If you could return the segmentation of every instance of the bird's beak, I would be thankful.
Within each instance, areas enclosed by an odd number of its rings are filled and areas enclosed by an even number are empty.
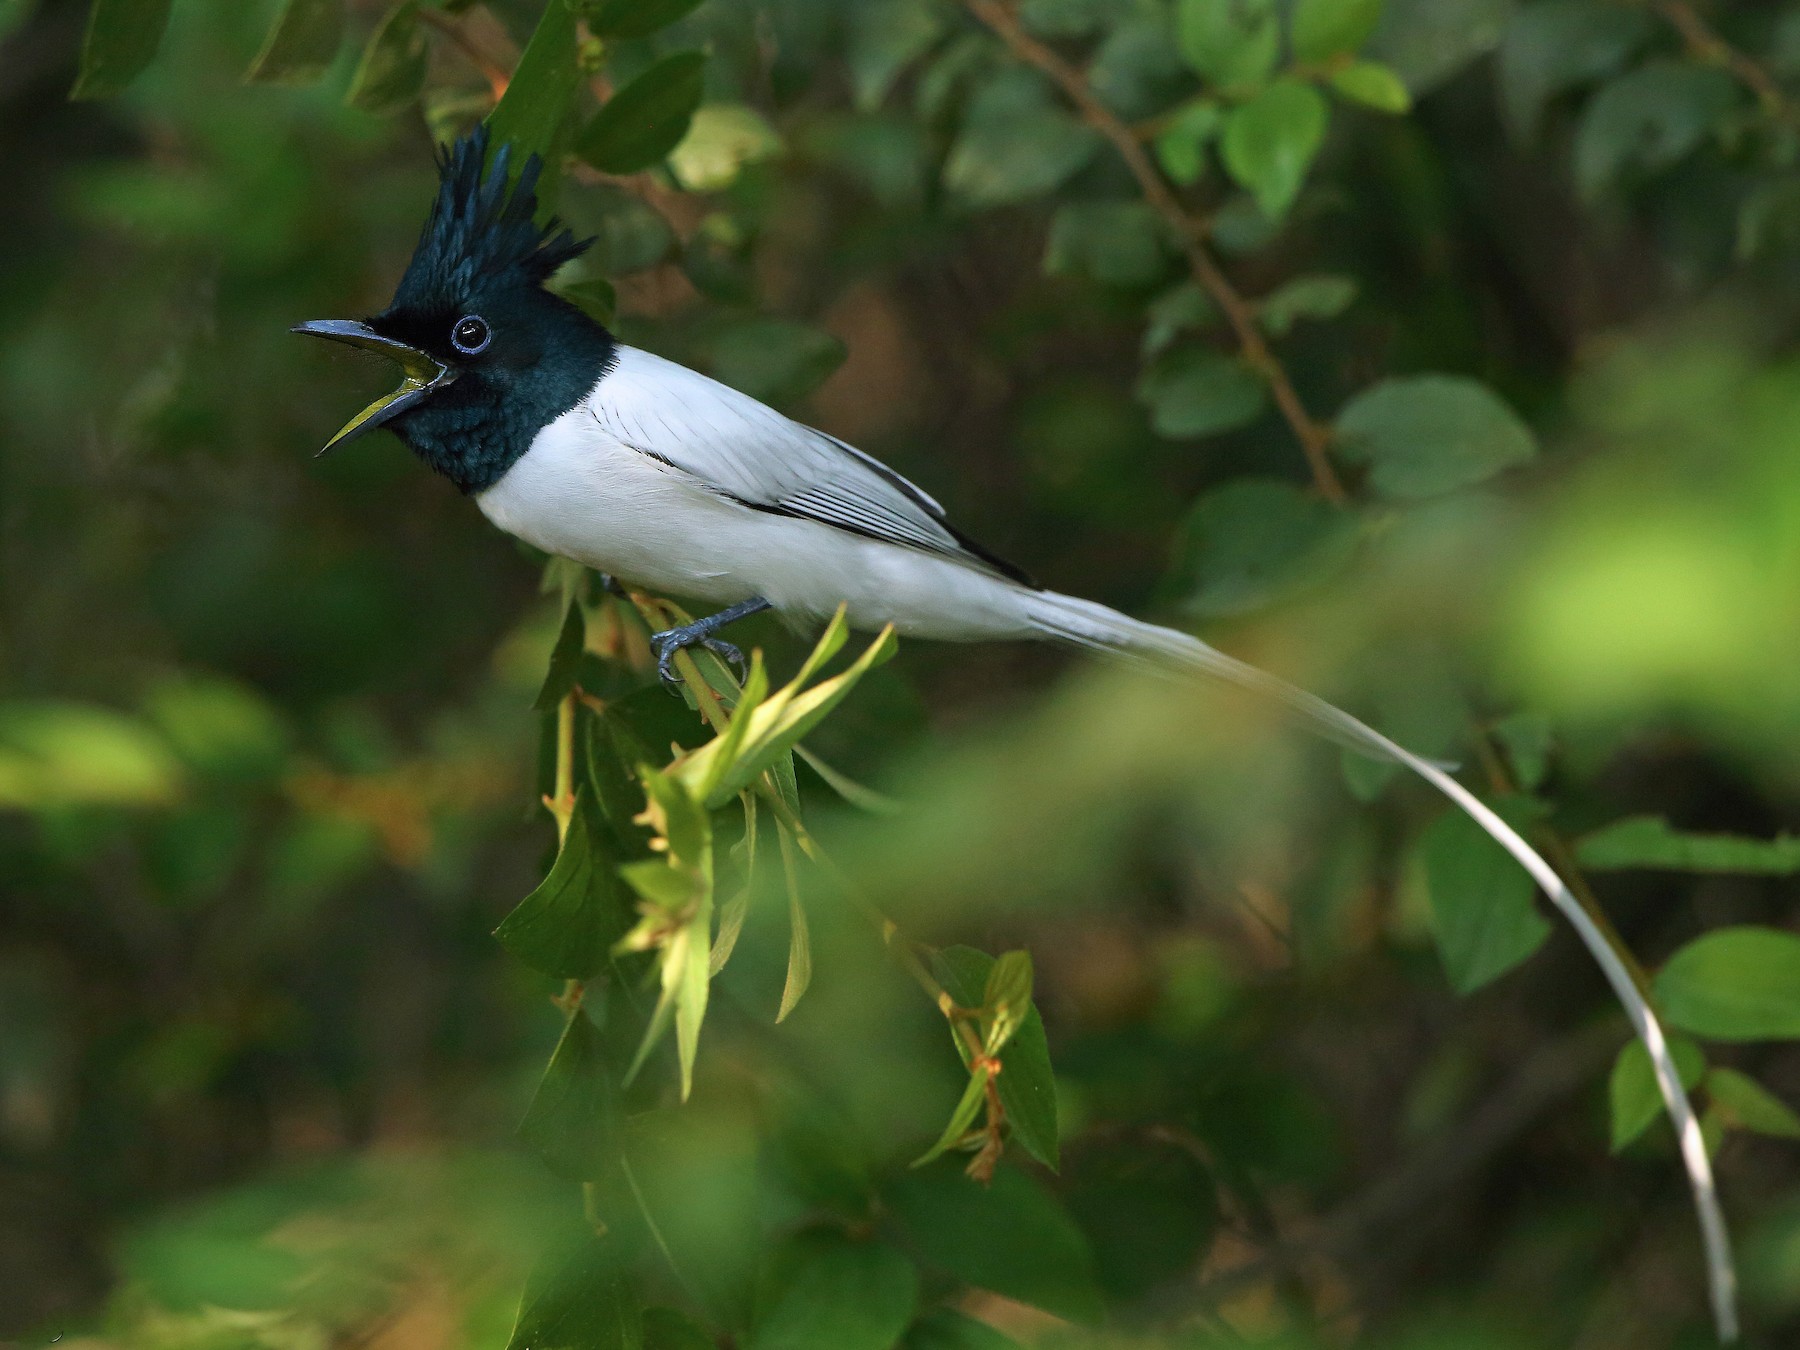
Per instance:
[[[405,376],[399,388],[372,403],[336,433],[317,454],[321,454],[391,420],[456,378],[456,372],[428,353],[375,332],[365,323],[348,320],[324,320],[299,323],[290,331],[326,338],[385,355],[399,363]]]

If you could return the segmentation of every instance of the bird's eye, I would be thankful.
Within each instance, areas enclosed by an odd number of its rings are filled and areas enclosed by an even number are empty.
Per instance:
[[[488,346],[492,335],[488,323],[478,315],[466,315],[456,321],[451,332],[451,342],[458,351],[466,355],[477,355]]]

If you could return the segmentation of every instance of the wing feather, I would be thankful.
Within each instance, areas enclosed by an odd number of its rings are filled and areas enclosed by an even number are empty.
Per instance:
[[[588,400],[588,410],[616,440],[689,476],[708,489],[755,509],[813,520],[873,538],[951,558],[1031,585],[1029,576],[975,544],[949,523],[939,502],[883,464],[841,440],[797,423],[754,399],[698,373],[638,349],[619,346],[615,360]]]

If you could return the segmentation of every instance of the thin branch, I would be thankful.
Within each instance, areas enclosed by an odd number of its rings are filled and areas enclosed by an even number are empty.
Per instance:
[[[1024,30],[1011,7],[1002,0],[964,0],[971,12],[1000,38],[1017,58],[1044,73],[1065,93],[1085,121],[1113,146],[1139,185],[1147,203],[1174,229],[1193,277],[1219,307],[1237,339],[1243,359],[1267,382],[1273,399],[1303,450],[1319,493],[1334,504],[1343,504],[1348,497],[1328,458],[1330,428],[1309,414],[1284,367],[1271,351],[1256,322],[1253,306],[1237,291],[1206,247],[1207,225],[1185,209],[1144,148],[1137,132],[1108,108],[1093,91],[1084,74]]]
[[[1650,0],[1650,8],[1660,15],[1677,31],[1689,52],[1696,60],[1725,69],[1756,97],[1766,115],[1781,119],[1789,110],[1788,100],[1773,76],[1759,63],[1724,39],[1687,0]]]

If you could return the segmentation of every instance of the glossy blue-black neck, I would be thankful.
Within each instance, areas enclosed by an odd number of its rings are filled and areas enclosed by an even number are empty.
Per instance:
[[[513,294],[471,297],[467,308],[453,307],[428,313],[392,310],[369,321],[377,331],[431,351],[430,337],[445,334],[465,314],[477,314],[492,327],[493,343],[480,359],[463,359],[456,380],[387,424],[426,464],[468,494],[479,493],[496,483],[529,448],[539,431],[584,400],[613,360],[616,344],[609,333],[574,306],[533,286]]]
[[[543,289],[557,268],[579,256],[593,241],[578,241],[554,220],[539,225],[535,189],[543,165],[537,155],[528,156],[514,182],[510,176],[511,146],[501,145],[488,163],[489,134],[484,124],[451,146],[440,162],[440,185],[415,252],[387,310],[367,322],[373,330],[433,357],[453,378],[386,423],[428,464],[467,493],[479,493],[497,482],[526,451],[540,430],[574,407],[592,390],[612,358],[615,343],[605,329],[571,305]]]

